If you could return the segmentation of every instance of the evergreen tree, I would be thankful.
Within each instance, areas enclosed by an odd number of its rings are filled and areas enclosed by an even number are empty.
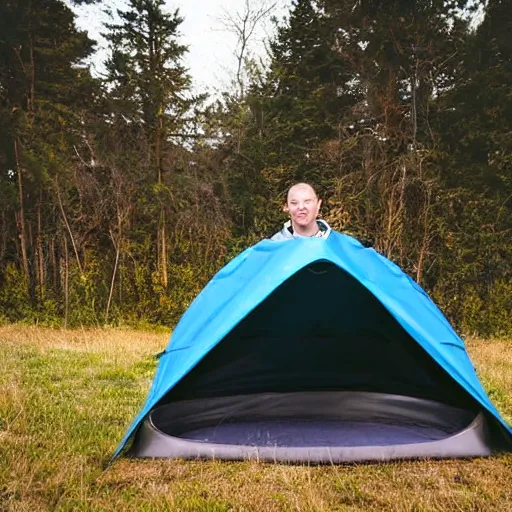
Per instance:
[[[107,37],[111,44],[111,57],[107,63],[108,81],[112,87],[110,95],[116,104],[116,114],[141,128],[147,142],[148,167],[153,175],[148,177],[150,183],[155,183],[156,199],[159,203],[157,238],[157,265],[164,288],[168,285],[167,222],[168,204],[172,196],[164,179],[165,168],[164,155],[171,137],[179,137],[183,134],[188,112],[197,99],[186,95],[190,87],[190,78],[181,62],[187,48],[178,42],[178,29],[183,20],[177,10],[173,13],[165,13],[165,0],[130,0],[126,11],[117,10],[120,23],[106,25],[109,31]]]
[[[499,329],[506,331],[509,322],[502,313],[512,305],[512,275],[510,271],[512,202],[511,158],[512,104],[510,89],[512,85],[512,46],[509,35],[512,28],[512,14],[507,1],[491,0],[486,5],[483,21],[471,36],[461,66],[459,83],[439,97],[439,113],[436,120],[442,154],[440,169],[446,198],[443,213],[443,231],[446,242],[438,257],[447,278],[438,280],[436,290],[448,313],[462,328],[475,330],[487,334]]]
[[[111,44],[111,58],[107,61],[108,76],[107,80],[112,87],[110,97],[121,104],[118,112],[132,121],[143,125],[151,142],[155,181],[161,185],[163,178],[162,147],[167,137],[181,135],[187,115],[196,98],[185,97],[191,85],[190,77],[181,62],[188,48],[178,43],[179,34],[178,29],[183,20],[179,15],[177,10],[171,14],[164,12],[165,0],[130,0],[128,10],[117,12],[122,23],[106,25],[110,32],[106,35]]]
[[[330,177],[320,171],[319,149],[323,143],[337,136],[340,122],[354,99],[347,86],[349,78],[343,58],[334,49],[334,33],[313,0],[297,0],[292,6],[288,19],[278,30],[275,40],[271,43],[270,64],[269,70],[252,83],[247,96],[245,116],[240,122],[245,124],[243,141],[238,135],[233,145],[234,150],[231,179],[231,189],[239,210],[235,223],[245,228],[254,229],[260,234],[265,234],[276,227],[282,216],[279,212],[285,189],[297,180],[308,180],[316,183],[320,190],[326,190]],[[275,199],[269,204],[268,197]]]
[[[333,28],[319,10],[315,2],[308,0],[298,0],[293,4],[287,24],[279,28],[276,39],[271,45],[271,65],[265,86],[261,91],[264,98],[268,100],[268,115],[273,123],[272,128],[275,134],[276,159],[274,166],[287,161],[293,170],[286,180],[315,179],[321,178],[315,170],[319,164],[314,154],[319,148],[320,144],[337,136],[340,123],[345,116],[348,108],[355,102],[355,96],[346,84],[351,78],[350,70],[341,55],[334,50],[335,33]]]
[[[425,282],[425,267],[430,268],[434,260],[433,245],[436,238],[435,210],[439,189],[437,134],[431,129],[437,96],[457,84],[460,61],[467,37],[467,24],[458,12],[467,2],[426,1],[418,0],[412,2],[371,0],[357,3],[320,0],[320,4],[326,16],[336,28],[336,47],[350,65],[352,73],[351,88],[359,93],[360,100],[344,120],[345,134],[326,156],[329,164],[336,166],[339,179],[333,203],[338,213],[331,218],[336,227],[346,227],[356,233],[369,233],[374,237],[376,248],[394,260],[421,282]]]
[[[59,237],[54,223],[56,206],[53,200],[53,182],[69,167],[73,151],[73,143],[79,137],[75,129],[80,109],[89,102],[91,80],[87,70],[79,64],[91,53],[93,44],[84,33],[77,31],[73,23],[73,13],[59,0],[44,0],[40,2],[12,2],[8,0],[0,8],[0,82],[2,118],[1,128],[3,132],[1,146],[3,168],[0,179],[12,187],[16,182],[17,202],[9,207],[16,212],[8,228],[11,247],[16,248],[17,256],[14,263],[20,268],[32,302],[44,300],[46,287],[52,282],[57,285],[59,271],[56,266],[55,252]]]
[[[222,248],[222,244],[212,252],[209,242],[225,231],[223,219],[219,219],[218,226],[212,226],[212,220],[203,215],[208,204],[216,211],[218,205],[215,197],[208,193],[210,176],[198,174],[202,157],[196,157],[196,152],[202,155],[201,136],[197,127],[203,117],[201,104],[204,97],[192,95],[190,77],[182,63],[187,47],[179,43],[179,28],[183,20],[177,11],[166,13],[164,0],[131,0],[126,10],[118,11],[119,23],[107,24],[111,55],[107,63],[108,102],[112,115],[103,154],[124,176],[123,181],[137,192],[127,232],[133,261],[140,267],[144,266],[144,277],[135,280],[137,287],[134,293],[146,296],[156,320],[161,320],[160,312],[168,307],[172,318],[183,307],[183,303],[171,298],[180,294],[190,297],[197,288],[196,282],[189,292],[181,289],[184,277],[198,261],[203,250],[211,254],[217,266],[217,254]],[[209,239],[195,247],[191,246],[194,237],[182,234],[195,232],[199,239],[204,230],[209,231]],[[211,265],[202,261],[203,269],[194,267],[198,276],[202,276]],[[185,230],[183,224],[185,217],[190,224]],[[138,275],[133,267],[128,274]]]

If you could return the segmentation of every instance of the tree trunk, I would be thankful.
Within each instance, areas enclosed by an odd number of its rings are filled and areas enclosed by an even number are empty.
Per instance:
[[[0,249],[0,266],[3,266],[3,261],[5,257],[7,250],[7,246],[8,230],[6,218],[5,211],[2,211],[1,216],[1,221],[0,234],[1,238]]]
[[[66,329],[68,324],[69,302],[69,264],[68,245],[67,241],[66,234],[63,235],[64,255],[64,262],[65,266],[64,271],[64,295],[65,307],[64,322],[64,326]]]
[[[79,268],[80,274],[83,274],[83,268],[76,243],[70,226],[64,208],[62,200],[60,193],[60,188],[57,180],[55,180],[56,192],[57,197],[59,206],[63,219],[71,240],[77,264]]]
[[[110,286],[108,299],[105,314],[105,323],[107,323],[111,305],[115,283],[119,262],[121,250],[122,238],[122,220],[119,211],[117,213],[117,217],[118,237],[116,243],[116,238],[113,232],[111,230],[111,237],[115,250],[115,259]]]
[[[28,246],[25,217],[24,202],[23,182],[21,162],[20,158],[19,141],[17,137],[14,138],[14,146],[16,163],[18,187],[19,211],[19,220],[18,224],[22,261],[22,266],[26,280],[27,286],[27,292],[29,288],[30,276],[28,256]]]
[[[44,298],[44,282],[45,278],[44,267],[43,248],[42,237],[42,222],[41,211],[42,193],[40,193],[40,197],[37,206],[37,234],[36,241],[37,275],[37,280],[38,297],[41,302]]]
[[[36,78],[35,69],[34,48],[32,34],[30,31],[29,36],[29,44],[30,66],[30,87],[29,96],[27,100],[27,110],[30,114],[34,114],[35,100],[35,88]]]
[[[60,260],[57,255],[57,245],[53,237],[49,243],[49,250],[51,258],[52,285],[53,290],[55,294],[60,293]]]
[[[114,266],[112,274],[108,299],[106,308],[105,317],[105,323],[107,323],[109,315],[112,299],[115,283],[118,266],[120,254],[120,240],[117,245],[116,250]]]
[[[161,220],[160,232],[161,244],[161,257],[160,257],[162,276],[162,284],[166,289],[168,285],[167,259],[167,254],[166,231],[166,222],[165,209],[166,208],[162,207],[160,220]]]
[[[422,278],[423,269],[425,257],[428,251],[430,243],[429,222],[429,211],[430,207],[431,193],[430,188],[427,193],[427,199],[426,203],[424,207],[423,222],[423,232],[422,243],[419,251],[419,255],[417,265],[416,278],[416,282],[420,283]]]
[[[162,203],[160,212],[159,241],[159,257],[158,257],[161,274],[161,282],[165,289],[168,285],[167,258],[166,222],[165,207]],[[164,132],[163,119],[163,113],[159,112],[158,117],[156,134],[155,157],[155,161],[157,169],[157,178],[159,186],[163,184],[162,155],[162,140]],[[162,201],[161,196],[158,200]]]

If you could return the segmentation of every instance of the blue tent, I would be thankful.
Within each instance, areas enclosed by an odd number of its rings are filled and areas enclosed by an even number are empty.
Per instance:
[[[348,236],[334,232],[327,238],[298,238],[279,242],[266,239],[244,251],[219,271],[182,316],[161,359],[147,401],[117,448],[114,457],[128,447],[135,456],[210,457],[237,459],[249,457],[270,460],[333,462],[400,458],[486,455],[511,446],[512,430],[497,412],[480,383],[461,340],[425,292],[394,263]]]

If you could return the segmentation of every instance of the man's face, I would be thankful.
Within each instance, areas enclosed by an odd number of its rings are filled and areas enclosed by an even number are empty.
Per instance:
[[[291,188],[288,194],[287,201],[287,211],[289,212],[293,226],[299,226],[303,229],[311,226],[315,223],[321,204],[321,200],[318,199],[314,191],[311,187],[304,185],[300,185]]]

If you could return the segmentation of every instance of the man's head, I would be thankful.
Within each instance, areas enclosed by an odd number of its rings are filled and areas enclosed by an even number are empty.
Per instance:
[[[297,183],[290,188],[287,195],[287,204],[284,210],[289,213],[294,231],[299,235],[308,236],[313,236],[318,230],[316,220],[321,204],[321,202],[312,186],[306,183]]]

